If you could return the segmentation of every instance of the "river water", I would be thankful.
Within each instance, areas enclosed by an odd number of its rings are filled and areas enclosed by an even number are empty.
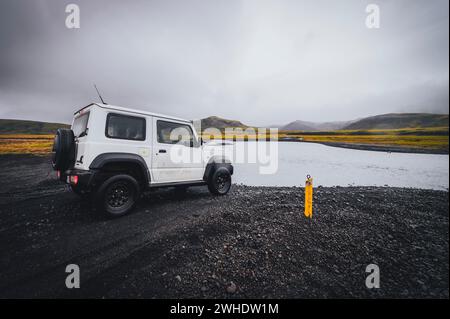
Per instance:
[[[260,173],[260,165],[253,163],[235,163],[235,172],[233,176],[234,183],[240,183],[253,186],[303,186],[307,173],[314,178],[314,186],[384,186],[407,187],[442,190],[449,190],[449,155],[395,153],[355,150],[328,146],[320,144],[310,143],[278,142],[277,169],[275,173],[266,175]]]

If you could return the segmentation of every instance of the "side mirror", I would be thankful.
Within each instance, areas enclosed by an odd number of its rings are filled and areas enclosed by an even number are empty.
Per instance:
[[[203,142],[199,139],[197,140],[191,139],[188,141],[186,141],[185,146],[192,147],[200,147],[202,143]]]
[[[203,141],[200,136],[197,140],[193,141],[191,141],[192,143],[192,147],[200,147],[203,143]]]

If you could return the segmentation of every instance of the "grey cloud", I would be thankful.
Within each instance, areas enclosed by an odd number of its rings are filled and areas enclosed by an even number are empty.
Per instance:
[[[0,6],[0,117],[69,122],[73,110],[98,99],[92,85],[96,82],[108,103],[133,107],[190,118],[218,115],[257,125],[288,122],[294,119],[313,121],[346,120],[368,115],[390,112],[431,112],[448,113],[448,52],[448,4],[447,0],[377,1],[381,9],[381,29],[371,31],[365,27],[365,5],[373,1],[350,0],[345,2],[328,0],[310,1],[283,0],[209,1],[205,0],[133,1],[69,1],[80,5],[81,13],[81,30],[65,29],[65,2],[57,1],[2,0]]]

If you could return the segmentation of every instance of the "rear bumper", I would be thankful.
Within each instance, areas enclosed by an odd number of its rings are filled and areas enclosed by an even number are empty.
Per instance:
[[[92,183],[95,173],[94,171],[88,170],[84,170],[70,169],[63,172],[59,172],[59,180],[67,184],[69,184],[78,188],[88,190],[90,187]]]

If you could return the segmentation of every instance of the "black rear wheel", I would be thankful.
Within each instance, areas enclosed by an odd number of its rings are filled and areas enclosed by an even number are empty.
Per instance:
[[[94,198],[94,203],[98,209],[109,217],[119,217],[128,214],[134,208],[140,193],[139,183],[130,175],[116,175],[106,180],[99,188]]]
[[[223,195],[227,194],[231,187],[231,175],[227,168],[223,167],[218,167],[213,173],[208,183],[208,188],[211,193],[217,195]]]

